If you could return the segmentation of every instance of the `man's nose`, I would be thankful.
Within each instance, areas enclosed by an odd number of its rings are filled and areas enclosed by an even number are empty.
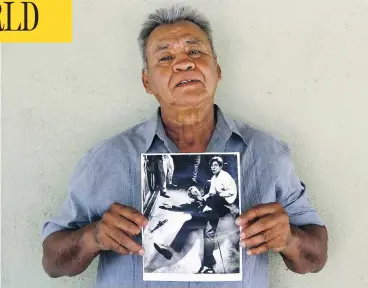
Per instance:
[[[194,62],[188,57],[186,57],[176,62],[173,67],[173,71],[176,72],[184,71],[189,70],[194,70],[195,66]]]

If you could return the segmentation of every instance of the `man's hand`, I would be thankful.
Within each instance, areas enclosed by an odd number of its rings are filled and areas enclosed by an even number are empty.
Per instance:
[[[169,210],[167,209],[172,209],[172,204],[171,204],[167,202],[163,202],[161,206],[159,206],[160,209],[164,209]]]
[[[282,252],[287,246],[291,238],[291,230],[288,215],[282,206],[278,203],[272,203],[268,204],[261,204],[254,207],[239,216],[236,221],[236,224],[241,227],[240,240],[240,246],[248,248],[247,255],[257,255],[270,250],[277,252]]]
[[[95,233],[95,238],[99,248],[99,250],[112,250],[123,255],[136,253],[142,255],[144,254],[144,249],[131,238],[134,236],[140,234],[141,228],[147,225],[148,221],[142,214],[133,208],[121,204],[115,203],[110,206],[110,208],[104,214],[101,220],[97,222]]]

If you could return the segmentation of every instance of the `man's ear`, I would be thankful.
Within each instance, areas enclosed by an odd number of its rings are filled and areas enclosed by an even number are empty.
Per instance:
[[[221,68],[219,64],[217,64],[217,70],[218,76],[218,80],[219,82],[222,78],[222,72]]]
[[[148,94],[153,94],[153,93],[149,86],[150,86],[149,78],[148,76],[148,72],[146,68],[145,68],[143,69],[142,70],[142,82],[145,89]]]
[[[218,62],[218,58],[219,57],[215,56],[215,60],[217,68],[218,80],[219,82],[222,78],[222,71],[220,66]]]

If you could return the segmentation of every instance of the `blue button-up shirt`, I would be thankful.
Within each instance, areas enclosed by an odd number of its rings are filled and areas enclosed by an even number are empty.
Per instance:
[[[157,113],[150,119],[110,139],[96,145],[80,161],[70,181],[68,195],[58,214],[44,224],[42,232],[43,239],[54,232],[66,229],[77,229],[95,221],[99,220],[112,203],[117,202],[140,210],[141,204],[140,157],[141,153],[176,153],[180,152],[176,146],[166,135],[158,109]],[[287,212],[289,216],[291,224],[298,226],[309,224],[324,225],[308,200],[305,189],[296,174],[287,146],[268,134],[255,129],[243,122],[235,121],[225,116],[216,105],[216,126],[206,152],[240,152],[242,211],[246,211],[253,206],[261,203],[280,202]],[[97,287],[154,287],[158,288],[169,287],[214,287],[218,288],[231,287],[263,288],[268,287],[268,257],[267,253],[257,256],[248,256],[243,252],[243,282],[209,282],[205,283],[195,282],[143,282],[142,257],[136,255],[122,256],[112,251],[101,251],[97,274]]]

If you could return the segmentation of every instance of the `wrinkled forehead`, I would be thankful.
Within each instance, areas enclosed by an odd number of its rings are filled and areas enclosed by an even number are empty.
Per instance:
[[[161,48],[178,44],[187,44],[210,45],[209,41],[206,34],[200,27],[193,23],[189,21],[183,21],[173,24],[167,24],[159,26],[153,30],[148,39],[147,46],[147,53],[153,53]]]

